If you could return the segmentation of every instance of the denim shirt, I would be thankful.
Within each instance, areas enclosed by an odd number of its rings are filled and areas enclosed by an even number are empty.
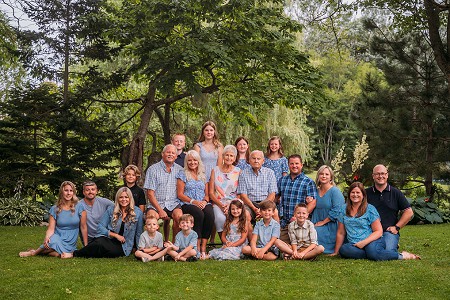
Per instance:
[[[143,213],[139,208],[135,206],[134,211],[136,215],[135,217],[136,221],[133,223],[128,223],[124,225],[124,231],[123,236],[125,239],[125,243],[122,244],[123,251],[125,256],[129,256],[132,250],[135,240],[139,240],[140,236],[143,231]],[[103,215],[98,227],[97,237],[104,236],[109,237],[109,231],[117,233],[119,232],[122,223],[122,219],[120,217],[117,221],[114,229],[112,223],[113,218],[113,214],[114,206],[109,207]]]

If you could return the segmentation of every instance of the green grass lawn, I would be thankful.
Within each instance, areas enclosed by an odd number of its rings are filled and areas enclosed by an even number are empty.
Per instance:
[[[62,260],[57,258],[41,257],[19,258],[17,252],[39,245],[44,236],[45,228],[0,227],[1,249],[0,272],[0,299],[292,299],[296,298],[303,299],[444,299],[450,299],[450,224],[436,225],[408,226],[402,230],[401,249],[413,252],[423,256],[421,261],[404,261],[374,262],[366,260],[347,260],[323,256],[314,262],[292,261],[283,261],[267,262],[248,260],[230,262],[202,261],[193,263],[167,262],[142,263],[133,257],[113,259],[76,259]]]

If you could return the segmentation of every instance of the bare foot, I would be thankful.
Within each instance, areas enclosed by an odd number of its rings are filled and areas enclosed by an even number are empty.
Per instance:
[[[21,252],[19,253],[19,257],[25,257],[34,256],[35,252],[35,250],[34,249],[30,249],[27,251]]]
[[[61,255],[61,258],[64,259],[69,258],[73,258],[73,253],[65,253],[64,251]]]
[[[404,260],[419,260],[422,258],[418,255],[416,255],[412,253],[406,252],[408,251],[404,251],[400,253],[402,254]]]

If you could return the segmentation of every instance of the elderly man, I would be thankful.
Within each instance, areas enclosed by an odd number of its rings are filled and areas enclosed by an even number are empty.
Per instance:
[[[182,214],[182,210],[177,198],[177,192],[176,185],[177,181],[176,176],[179,171],[184,169],[174,162],[177,157],[177,150],[175,146],[171,144],[167,144],[161,153],[162,157],[161,161],[149,167],[146,174],[144,187],[146,190],[150,204],[147,211],[147,216],[153,216],[157,218],[166,221],[173,219],[172,231],[173,233],[173,239],[179,230],[179,219]],[[164,231],[165,240],[167,241],[169,235],[168,226],[165,226]]]
[[[259,211],[259,203],[265,200],[274,201],[277,190],[276,178],[274,172],[270,169],[262,166],[264,159],[264,155],[262,151],[256,150],[251,152],[249,161],[251,168],[244,169],[239,177],[239,180],[237,192],[245,203],[247,210],[251,213],[252,222],[255,218],[260,216]],[[278,221],[279,220],[278,213],[273,218]]]
[[[301,156],[296,154],[289,156],[288,161],[290,173],[279,180],[278,185],[277,201],[279,199],[281,209],[283,213],[283,217],[281,220],[281,224],[280,239],[290,245],[290,241],[288,233],[288,226],[294,215],[295,206],[300,203],[306,203],[308,213],[312,212],[316,205],[316,201],[318,193],[316,185],[313,180],[305,175],[302,170],[303,165]]]
[[[87,213],[88,240],[88,244],[94,239],[97,234],[97,228],[100,221],[107,208],[114,205],[114,203],[108,199],[97,196],[98,190],[96,183],[92,181],[87,181],[83,183],[83,192],[84,198],[80,201],[83,205]]]
[[[410,221],[413,216],[413,211],[408,201],[402,192],[388,184],[388,169],[382,164],[374,166],[372,175],[375,185],[366,189],[368,201],[371,204],[376,208],[380,216],[383,229],[383,238],[386,244],[386,250],[397,250],[399,241],[399,230],[403,227]],[[398,219],[399,212],[401,212],[401,217]]]

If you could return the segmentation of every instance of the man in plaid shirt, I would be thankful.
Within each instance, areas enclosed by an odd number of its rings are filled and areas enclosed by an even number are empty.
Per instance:
[[[300,203],[306,203],[307,207],[308,213],[312,212],[316,205],[316,201],[318,193],[316,185],[314,181],[303,173],[302,170],[303,165],[301,156],[296,154],[289,156],[288,160],[290,173],[279,180],[278,185],[278,191],[277,198],[280,202],[280,206],[284,216],[281,219],[281,230],[280,239],[290,245],[290,241],[288,233],[288,227],[287,227],[294,215],[295,206]]]

